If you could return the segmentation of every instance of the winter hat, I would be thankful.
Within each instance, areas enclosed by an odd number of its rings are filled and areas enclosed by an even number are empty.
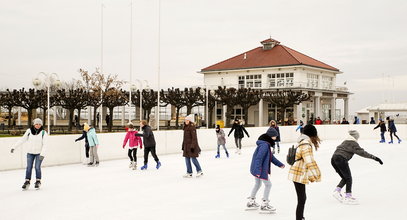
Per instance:
[[[266,133],[264,134],[263,134],[260,136],[259,136],[258,140],[266,141],[266,142],[270,143],[271,146],[274,146],[275,144],[271,137]]]
[[[84,125],[84,129],[83,130],[87,132],[88,130],[89,132],[90,126],[86,123],[84,123],[83,127]]]
[[[278,135],[278,133],[276,129],[272,127],[269,127],[269,128],[266,133],[269,137],[277,137]]]
[[[42,120],[39,118],[37,118],[33,120],[33,125],[38,124],[42,126],[43,124]]]
[[[191,114],[187,116],[186,115],[185,120],[187,120],[193,123],[195,122],[194,117],[195,119],[194,114]]]
[[[350,130],[348,131],[349,135],[350,135],[356,139],[357,140],[358,140],[360,136],[358,131],[356,130]]]
[[[308,124],[304,127],[303,132],[303,134],[307,135],[309,137],[316,137],[318,135],[317,130],[312,124]]]

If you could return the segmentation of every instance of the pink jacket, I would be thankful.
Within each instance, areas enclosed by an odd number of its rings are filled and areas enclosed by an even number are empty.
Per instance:
[[[134,135],[138,133],[138,131],[128,131],[125,136],[123,144],[123,148],[125,147],[129,139],[129,148],[134,148],[140,146],[140,149],[142,149],[142,141],[141,137],[138,137]]]

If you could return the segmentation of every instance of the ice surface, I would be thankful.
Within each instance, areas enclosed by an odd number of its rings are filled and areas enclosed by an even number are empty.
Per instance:
[[[25,170],[19,170],[0,172],[0,220],[19,219],[70,219],[138,219],[142,220],[151,219],[206,219],[271,219],[276,220],[295,219],[296,196],[293,183],[287,180],[288,165],[284,170],[273,166],[271,178],[273,184],[270,195],[271,205],[277,208],[277,214],[262,215],[255,211],[245,211],[246,202],[255,181],[248,171],[254,147],[242,148],[242,155],[234,155],[234,147],[229,143],[228,148],[232,156],[228,160],[222,150],[220,159],[215,159],[215,151],[205,151],[199,158],[204,174],[201,178],[186,179],[181,176],[186,173],[185,163],[181,153],[176,155],[159,155],[162,165],[159,170],[155,170],[155,162],[150,156],[149,169],[145,171],[128,169],[129,160],[101,161],[100,167],[87,167],[81,164],[42,168],[43,180],[42,189],[38,191],[33,189],[33,180],[29,191],[22,191],[21,186],[24,181]],[[360,200],[360,205],[352,206],[341,204],[331,196],[339,178],[329,163],[331,156],[340,140],[323,141],[320,149],[314,154],[322,173],[322,182],[308,185],[305,212],[306,219],[317,220],[405,219],[404,208],[407,195],[407,173],[405,169],[407,150],[407,144],[380,144],[375,141],[365,140],[360,141],[361,146],[371,153],[381,158],[385,164],[382,166],[374,160],[362,158],[356,155],[350,162],[353,178],[353,195]],[[290,143],[281,144],[282,152],[275,156],[285,163],[285,156]],[[262,185],[258,195],[260,199],[264,189]],[[138,162],[140,167],[143,160],[140,156]]]

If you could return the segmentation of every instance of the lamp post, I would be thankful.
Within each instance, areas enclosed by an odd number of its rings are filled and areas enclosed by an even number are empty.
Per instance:
[[[140,107],[139,105],[140,111],[140,123],[142,119],[143,118],[142,115],[142,92],[144,89],[148,90],[150,89],[148,83],[148,81],[146,80],[144,80],[144,85],[143,82],[140,80],[136,79],[137,84],[138,82],[138,86],[137,88],[134,84],[136,90],[138,88],[140,92]]]
[[[51,85],[54,85],[58,87],[62,84],[61,83],[57,74],[55,73],[48,73],[40,72],[37,77],[33,80],[33,84],[35,87],[39,87],[42,83],[42,82],[40,79],[40,75],[44,76],[44,81],[45,85],[47,88],[47,119],[48,133],[51,134],[50,127],[50,111],[49,113],[50,107],[50,89]],[[55,77],[55,82],[53,82],[53,81]],[[54,112],[54,116],[55,118],[55,114]]]

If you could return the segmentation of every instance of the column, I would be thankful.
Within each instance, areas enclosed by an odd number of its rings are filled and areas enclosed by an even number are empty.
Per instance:
[[[348,104],[349,100],[348,98],[344,98],[343,101],[344,99],[344,118],[349,121],[349,102]]]
[[[57,125],[57,106],[54,106],[53,109],[53,124],[54,126]]]
[[[122,116],[121,121],[121,125],[124,126],[125,120],[125,106],[122,106],[122,112],[121,110]],[[111,117],[111,120],[113,120],[113,114]]]
[[[88,122],[87,122],[90,126],[92,123],[91,124],[92,114],[90,113],[92,113],[90,105],[87,110],[88,110]]]
[[[263,126],[263,112],[264,108],[263,103],[263,99],[260,99],[259,104],[259,127]]]
[[[300,120],[302,120],[302,103],[297,104],[299,105],[295,105],[296,109],[297,125],[301,124],[300,123]]]
[[[18,118],[17,125],[20,126],[21,126],[21,107],[18,107]]]
[[[229,124],[227,117],[226,119],[227,106],[225,105],[223,105],[223,111],[222,118],[224,122],[224,124],[225,126]]]
[[[335,94],[333,94],[333,98],[331,100],[331,123],[332,123],[337,120],[336,115],[336,99],[337,95]]]
[[[318,118],[316,117],[321,117],[321,109],[320,111],[321,107],[321,101],[320,96],[315,96],[314,103],[314,119]]]

